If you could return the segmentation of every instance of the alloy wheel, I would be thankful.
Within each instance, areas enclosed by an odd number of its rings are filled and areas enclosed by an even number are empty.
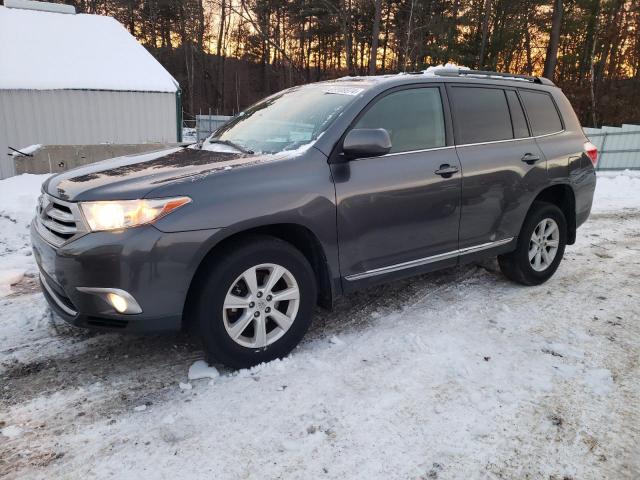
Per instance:
[[[557,254],[558,250],[560,235],[558,224],[551,218],[545,218],[538,223],[531,236],[529,244],[528,257],[531,266],[535,271],[540,272],[545,271],[553,262]]]
[[[226,294],[223,307],[223,319],[225,328],[231,339],[239,345],[250,348],[263,348],[279,340],[291,327],[296,317],[300,304],[300,292],[298,284],[292,273],[283,266],[271,263],[254,266],[246,270],[236,278]]]

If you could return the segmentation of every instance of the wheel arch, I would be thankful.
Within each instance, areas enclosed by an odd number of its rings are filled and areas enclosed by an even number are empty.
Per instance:
[[[317,304],[325,308],[331,308],[336,295],[331,278],[331,273],[324,248],[317,235],[308,227],[295,223],[278,223],[274,224],[262,225],[228,232],[226,236],[222,237],[208,250],[199,263],[191,280],[185,300],[183,324],[189,327],[190,307],[194,304],[193,300],[197,292],[200,277],[204,275],[217,256],[232,248],[238,242],[253,236],[266,235],[274,237],[289,243],[301,252],[309,262],[315,274],[318,294]]]
[[[568,184],[561,183],[549,186],[540,191],[534,199],[529,207],[527,214],[531,211],[533,204],[540,201],[550,203],[559,207],[565,216],[567,223],[567,245],[573,245],[576,240],[576,232],[577,228],[576,221],[576,209],[575,194],[572,187]]]

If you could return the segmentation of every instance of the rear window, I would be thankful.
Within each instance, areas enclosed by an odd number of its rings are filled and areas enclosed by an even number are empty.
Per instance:
[[[505,93],[502,89],[470,87],[453,87],[451,91],[454,122],[456,129],[457,144],[467,144],[512,139],[513,134],[509,110]]]
[[[526,90],[521,90],[520,93],[531,127],[533,136],[535,136],[558,132],[563,129],[562,123],[554,103],[549,93]]]

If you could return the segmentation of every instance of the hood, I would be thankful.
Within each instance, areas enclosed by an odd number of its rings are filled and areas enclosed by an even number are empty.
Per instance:
[[[119,157],[87,165],[50,177],[43,186],[44,191],[55,197],[69,201],[122,200],[143,198],[154,189],[167,184],[238,167],[261,161],[261,155],[248,155],[234,152],[201,150],[189,148],[173,148],[140,155]]]

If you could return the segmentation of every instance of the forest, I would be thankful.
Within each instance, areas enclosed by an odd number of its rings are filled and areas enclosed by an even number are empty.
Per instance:
[[[584,126],[618,125],[622,123],[640,123],[640,5],[636,0],[210,0],[71,0],[79,12],[109,15],[119,20],[167,69],[180,83],[183,94],[184,118],[189,119],[200,113],[233,114],[266,95],[290,86],[349,75],[370,75],[420,71],[429,66],[450,62],[478,69],[543,76],[552,79],[569,97]]]

